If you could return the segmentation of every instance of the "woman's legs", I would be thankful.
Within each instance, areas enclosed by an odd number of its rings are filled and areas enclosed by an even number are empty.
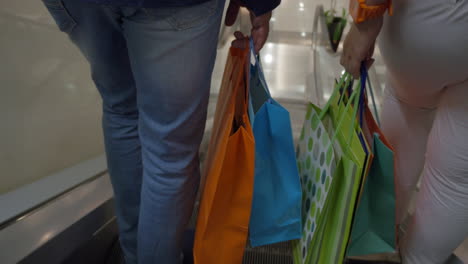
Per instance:
[[[394,2],[394,16],[386,18],[380,39],[380,46],[388,71],[390,95],[384,107],[383,124],[384,131],[395,148],[396,155],[397,207],[398,222],[401,223],[407,210],[410,197],[422,172],[422,184],[415,206],[415,211],[407,235],[401,238],[402,254],[404,263],[443,263],[453,251],[467,236],[468,220],[468,83],[468,35],[468,1],[408,0]]]
[[[417,198],[415,209],[408,232],[402,246],[402,254],[404,263],[443,263],[450,255],[464,240],[468,234],[468,92],[468,81],[454,87],[447,88],[442,98],[428,142],[426,161],[423,173],[422,186]]]
[[[389,85],[388,90],[386,93],[382,115],[382,128],[386,136],[394,148],[396,161],[395,173],[396,179],[396,200],[397,210],[396,214],[397,220],[397,224],[401,224],[406,216],[411,198],[421,174],[424,164],[427,141],[433,122],[435,113],[435,109],[423,108],[404,102],[397,97],[393,88]]]

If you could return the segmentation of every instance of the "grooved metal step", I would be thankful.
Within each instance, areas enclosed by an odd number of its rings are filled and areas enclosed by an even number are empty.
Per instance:
[[[244,255],[243,264],[292,264],[293,262],[291,245],[290,241],[281,243],[265,246],[253,248],[249,246],[247,246],[246,250]]]

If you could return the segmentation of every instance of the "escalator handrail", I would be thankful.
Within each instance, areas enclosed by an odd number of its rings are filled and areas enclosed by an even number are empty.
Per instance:
[[[12,224],[22,219],[32,212],[45,205],[64,194],[106,173],[107,169],[104,154],[93,159],[88,160],[79,164],[29,184],[7,193],[0,195],[0,231]]]

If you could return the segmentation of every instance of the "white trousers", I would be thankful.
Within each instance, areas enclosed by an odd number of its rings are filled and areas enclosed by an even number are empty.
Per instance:
[[[382,117],[384,132],[395,148],[396,156],[397,210],[398,222],[402,221],[408,208],[409,200],[422,174],[421,188],[416,198],[415,211],[410,220],[408,230],[401,242],[401,251],[404,264],[434,264],[443,263],[468,235],[468,0],[394,0],[394,16],[387,17],[379,41],[380,47],[388,72],[387,90]]]

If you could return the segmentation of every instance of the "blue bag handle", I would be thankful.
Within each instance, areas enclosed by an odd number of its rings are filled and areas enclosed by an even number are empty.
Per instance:
[[[362,126],[363,119],[364,105],[364,92],[366,95],[368,91],[369,92],[373,105],[374,111],[374,115],[378,125],[380,126],[380,122],[379,115],[377,109],[375,98],[372,86],[367,69],[364,63],[363,62],[360,70],[361,74],[361,97],[359,105],[360,111],[360,125]],[[367,82],[367,89],[365,88]]]
[[[369,91],[373,105],[374,111],[374,115],[378,125],[381,126],[379,115],[378,110],[377,112],[377,107],[375,98],[372,85],[370,79],[371,78],[367,78],[367,82],[368,88],[367,90]]]
[[[368,78],[368,72],[366,66],[364,62],[362,62],[360,72],[361,77],[360,84],[360,89],[361,89],[359,101],[359,123],[362,128],[363,122],[363,117],[365,100],[366,82]]]

